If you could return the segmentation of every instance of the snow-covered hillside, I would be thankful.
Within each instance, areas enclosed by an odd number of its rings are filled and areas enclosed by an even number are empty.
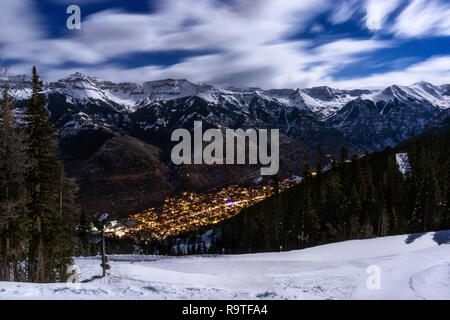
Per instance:
[[[83,283],[71,285],[61,284],[0,283],[0,299],[450,299],[450,231],[421,234],[396,236],[366,240],[356,240],[320,246],[302,250],[278,253],[208,256],[170,257],[131,255],[110,256],[112,268],[106,278],[96,280],[95,276],[101,274],[99,258],[76,258],[75,263],[81,270],[81,279]],[[367,280],[375,275],[366,272],[380,270],[380,289],[368,289]]]

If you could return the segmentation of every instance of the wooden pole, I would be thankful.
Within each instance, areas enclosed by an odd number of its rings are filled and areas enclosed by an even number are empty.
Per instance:
[[[106,265],[105,248],[105,238],[104,227],[102,230],[102,268],[103,272],[102,273],[102,277],[105,277],[106,275]]]

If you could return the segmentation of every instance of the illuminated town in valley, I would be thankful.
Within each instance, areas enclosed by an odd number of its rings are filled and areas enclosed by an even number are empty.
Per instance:
[[[152,239],[162,240],[171,236],[175,236],[190,231],[197,230],[201,227],[216,224],[237,214],[242,210],[273,195],[277,192],[281,192],[297,184],[299,180],[291,179],[286,179],[278,183],[277,191],[274,185],[265,185],[257,187],[248,187],[233,185],[224,188],[218,191],[206,193],[184,192],[180,196],[167,198],[162,206],[158,208],[151,208],[143,212],[131,215],[128,221],[124,222],[113,221],[106,231],[109,236],[122,238],[129,237],[145,241]]]

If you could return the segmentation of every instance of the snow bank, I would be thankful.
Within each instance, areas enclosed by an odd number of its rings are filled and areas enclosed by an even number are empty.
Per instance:
[[[433,233],[405,235],[373,239],[348,241],[288,252],[255,254],[171,257],[131,255],[112,255],[110,259],[112,268],[108,276],[102,279],[95,278],[101,273],[99,257],[75,258],[76,265],[80,268],[82,283],[74,285],[60,284],[0,283],[0,299],[450,299],[450,230]],[[366,282],[370,276],[367,272],[368,266],[376,266],[380,272],[380,289],[369,289]]]

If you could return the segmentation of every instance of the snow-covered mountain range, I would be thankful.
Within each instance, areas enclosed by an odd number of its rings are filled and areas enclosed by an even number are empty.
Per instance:
[[[212,121],[214,125],[231,126],[239,124],[245,126],[266,125],[280,128],[286,135],[304,139],[310,139],[311,134],[305,134],[305,128],[318,132],[336,129],[360,149],[376,150],[397,144],[406,138],[413,132],[418,133],[443,110],[450,108],[450,85],[436,86],[426,82],[421,82],[408,86],[391,86],[382,90],[341,90],[324,86],[304,89],[279,89],[265,90],[257,88],[221,88],[205,84],[198,85],[185,80],[171,79],[141,83],[116,83],[104,81],[78,72],[58,81],[45,84],[46,92],[58,102],[59,108],[51,106],[52,111],[62,116],[59,120],[59,127],[67,129],[79,129],[95,126],[115,127],[113,121],[120,118],[130,125],[130,119],[134,118],[137,125],[146,130],[166,128],[169,123],[182,126],[198,114]],[[17,94],[20,99],[29,95],[29,81],[20,76],[13,79],[19,88]],[[132,115],[143,114],[145,110],[153,116],[145,116],[145,121],[139,121]],[[62,114],[63,105],[76,107],[81,111],[74,115],[73,108]],[[209,113],[194,107],[202,103]],[[92,106],[100,106],[103,110],[92,111]],[[104,115],[107,108],[111,113],[99,117],[99,113]],[[174,121],[173,116],[177,116],[180,110],[182,114]],[[356,139],[355,135],[362,136],[360,140]],[[313,141],[316,145],[320,141]]]
[[[116,83],[105,81],[79,73],[75,73],[61,80],[43,84],[49,99],[48,107],[52,121],[59,130],[61,151],[65,159],[67,172],[80,179],[82,196],[87,202],[86,207],[102,210],[110,207],[125,214],[146,208],[178,189],[207,190],[218,185],[234,183],[242,177],[248,175],[251,168],[223,166],[205,168],[196,166],[172,167],[169,160],[172,143],[170,139],[172,130],[182,127],[192,130],[194,120],[202,120],[204,128],[280,128],[280,168],[282,175],[301,174],[302,157],[305,153],[312,164],[317,160],[317,151],[320,146],[322,154],[339,154],[342,147],[348,149],[350,155],[392,147],[406,140],[413,134],[419,134],[426,128],[445,126],[449,123],[450,97],[450,85],[435,86],[424,81],[407,87],[394,85],[382,90],[343,90],[326,87],[298,89],[223,88],[205,84],[195,84],[185,80],[171,79],[141,83]],[[16,112],[20,116],[31,91],[31,82],[26,76],[17,76],[12,79],[12,89],[19,102]],[[149,183],[158,188],[148,188]]]
[[[364,100],[370,100],[376,103],[381,101],[386,102],[397,100],[405,103],[413,101],[419,101],[444,109],[450,107],[450,85],[435,86],[430,83],[424,81],[408,86],[400,86],[394,85],[382,90],[366,90],[362,89],[342,90],[325,86],[302,89],[277,89],[265,90],[257,88],[221,88],[206,84],[198,85],[183,79],[179,80],[169,79],[145,82],[141,84],[128,82],[116,83],[105,81],[79,73],[75,73],[67,77],[54,82],[44,84],[48,93],[59,93],[65,95],[68,103],[75,103],[99,101],[112,105],[119,105],[129,112],[135,111],[140,107],[156,101],[165,101],[194,96],[201,98],[211,103],[219,104],[230,103],[240,107],[244,110],[248,109],[250,102],[256,97],[288,106],[313,112],[321,119],[325,119],[333,115],[351,101],[360,98]],[[29,82],[25,76],[18,76],[14,78],[14,82],[22,84],[24,88],[29,88]],[[26,89],[24,93],[29,93]]]

